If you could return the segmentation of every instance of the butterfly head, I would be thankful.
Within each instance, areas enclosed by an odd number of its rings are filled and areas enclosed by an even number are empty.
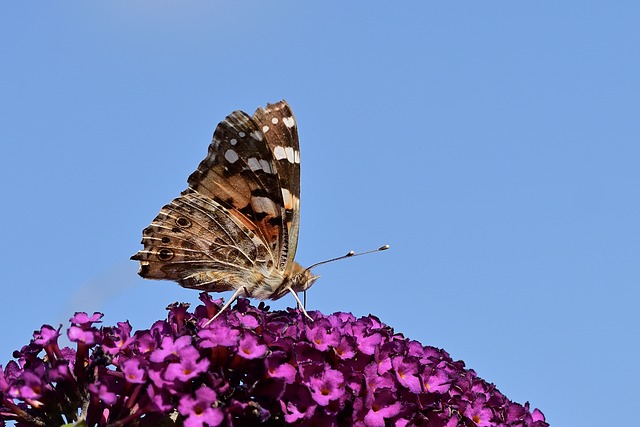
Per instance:
[[[297,263],[293,263],[292,270],[289,281],[289,286],[293,291],[297,292],[301,292],[305,291],[310,288],[313,284],[320,276],[312,274],[311,270],[308,268],[304,268]]]

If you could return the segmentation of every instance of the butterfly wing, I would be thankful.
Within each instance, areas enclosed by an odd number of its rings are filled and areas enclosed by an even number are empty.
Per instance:
[[[143,240],[144,248],[131,258],[141,262],[140,275],[144,278],[173,280],[188,288],[218,292],[235,289],[246,284],[258,281],[253,278],[255,272],[268,274],[273,268],[274,262],[270,251],[261,239],[247,227],[235,219],[226,208],[209,198],[194,192],[180,196],[164,207],[148,227],[143,230]]]
[[[287,102],[283,100],[274,104],[268,104],[266,108],[258,108],[254,114],[253,119],[265,135],[267,143],[272,153],[276,164],[281,192],[284,205],[284,224],[286,233],[285,246],[283,254],[287,259],[288,266],[294,261],[297,245],[299,229],[300,215],[300,153],[297,126],[293,113]]]
[[[245,112],[237,111],[229,115],[217,127],[208,150],[208,154],[188,180],[189,187],[183,194],[194,192],[212,199],[229,210],[229,213],[268,243],[269,248],[276,259],[285,245],[285,237],[283,231],[283,202],[274,158],[265,141],[265,137],[258,125]]]
[[[270,290],[281,285],[283,272],[292,263],[297,241],[299,218],[299,149],[295,121],[287,103],[283,101],[257,110],[253,118],[240,110],[230,114],[217,126],[206,157],[188,179],[189,188],[166,206],[143,233],[143,249],[131,258],[141,262],[140,275],[146,278],[176,280],[183,286],[210,291],[223,291],[243,287],[262,286],[261,295],[268,297]],[[267,122],[271,122],[271,127],[265,128]]]

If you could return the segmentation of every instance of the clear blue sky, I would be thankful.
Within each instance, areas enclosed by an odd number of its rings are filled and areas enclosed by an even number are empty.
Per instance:
[[[103,2],[68,1],[32,3],[4,2],[0,7],[0,135],[2,300],[0,361],[3,365],[42,323],[65,323],[75,310],[103,311],[106,325],[129,319],[138,330],[165,316],[164,307],[175,300],[197,302],[197,293],[168,282],[145,281],[136,276],[137,264],[127,259],[140,248],[141,231],[165,204],[186,187],[186,179],[204,156],[216,124],[235,108],[251,112],[258,106],[286,98],[298,118],[302,152],[302,222],[297,261],[306,265],[344,253],[391,244],[389,252],[323,266],[315,271],[323,276],[309,292],[309,309],[374,314],[406,336],[447,350],[514,400],[540,408],[554,426],[623,425],[634,419],[639,373],[640,141],[640,5],[633,1],[437,2],[324,2],[117,1]],[[273,308],[294,305],[290,297],[272,304]]]

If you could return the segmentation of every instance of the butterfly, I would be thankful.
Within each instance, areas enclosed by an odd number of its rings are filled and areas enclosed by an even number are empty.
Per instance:
[[[299,231],[300,215],[300,152],[296,120],[288,104],[285,100],[257,109],[252,117],[242,111],[235,111],[218,124],[206,157],[188,179],[188,188],[163,208],[150,225],[143,230],[142,243],[145,247],[130,258],[140,262],[139,276],[149,279],[174,280],[184,287],[209,292],[236,291],[216,316],[221,313],[242,294],[259,299],[278,299],[289,293],[293,294],[304,315],[310,318],[296,294],[310,288],[318,277],[294,261]]]
[[[149,279],[174,280],[184,287],[209,292],[236,291],[209,323],[226,309],[242,294],[248,297],[276,300],[291,292],[303,314],[311,320],[297,294],[311,288],[318,276],[311,274],[311,268],[328,262],[388,249],[388,244],[375,250],[356,254],[352,251],[343,256],[318,263],[306,268],[294,261],[298,240],[300,217],[300,152],[296,121],[289,104],[285,100],[257,109],[252,117],[241,111],[235,111],[218,124],[206,157],[188,179],[188,188],[163,208],[143,233],[142,243],[144,248],[130,258],[140,262],[139,276]]]

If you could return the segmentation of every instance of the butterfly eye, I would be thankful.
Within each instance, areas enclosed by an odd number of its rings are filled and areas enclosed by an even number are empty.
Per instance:
[[[168,249],[161,249],[158,253],[157,255],[160,260],[163,261],[167,261],[173,258],[174,256],[174,252]]]
[[[191,226],[191,221],[184,217],[178,217],[175,222],[176,222],[177,225],[182,228],[187,228]]]

